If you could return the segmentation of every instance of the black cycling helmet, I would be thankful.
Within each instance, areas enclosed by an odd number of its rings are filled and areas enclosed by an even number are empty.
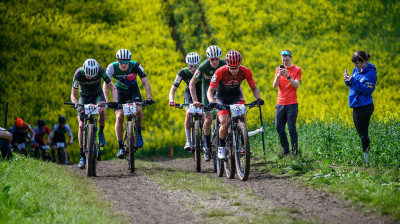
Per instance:
[[[38,120],[37,124],[40,128],[41,127],[45,126],[45,120],[41,119],[39,120]]]
[[[64,116],[60,116],[58,120],[59,123],[61,124],[65,124],[67,118]]]

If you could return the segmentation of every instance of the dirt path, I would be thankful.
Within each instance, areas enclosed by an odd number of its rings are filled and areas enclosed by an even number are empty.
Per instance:
[[[124,165],[116,161],[102,161],[98,163],[97,172],[97,177],[92,178],[105,193],[105,199],[113,203],[112,209],[117,213],[121,213],[130,219],[134,223],[198,223],[196,216],[189,211],[179,205],[177,201],[177,195],[172,194],[164,190],[147,179],[139,169],[135,174],[130,174]],[[75,165],[72,169],[75,173],[86,175],[85,170],[78,170]]]
[[[180,194],[175,191],[168,191],[159,186],[147,178],[145,173],[138,168],[136,174],[129,174],[124,165],[118,161],[101,161],[98,166],[97,174],[98,176],[93,179],[104,192],[106,200],[113,202],[112,209],[117,212],[122,213],[134,223],[203,223],[205,222],[199,213],[191,210],[187,206],[183,206],[181,199],[183,194]],[[394,223],[372,214],[368,214],[358,209],[352,208],[348,203],[338,199],[334,196],[328,193],[303,188],[298,186],[292,181],[287,178],[279,178],[260,173],[252,170],[249,179],[244,182],[235,179],[229,180],[224,177],[222,179],[227,182],[243,187],[252,189],[257,195],[278,208],[283,207],[290,208],[292,214],[300,220],[316,220],[317,222],[328,223]],[[167,160],[164,159],[155,161],[165,167],[173,167],[185,170],[193,170],[193,160],[189,159]],[[211,164],[202,164],[202,175],[207,175],[212,173]],[[85,175],[85,170],[78,170],[74,165],[73,172]],[[195,197],[188,200],[197,200]]]
[[[288,178],[281,178],[256,172],[255,170],[252,170],[248,180],[243,182],[237,179],[233,179],[229,180],[224,177],[225,181],[236,184],[236,185],[253,189],[257,194],[272,201],[275,206],[283,206],[291,208],[294,212],[298,212],[300,217],[304,219],[315,219],[324,223],[337,223],[341,224],[346,223],[350,224],[352,223],[357,224],[361,223],[365,224],[370,223],[395,223],[372,214],[367,214],[359,209],[355,209],[350,206],[348,202],[344,202],[333,195],[329,193],[318,191],[311,189],[306,189],[298,186]],[[193,159],[184,159],[182,160],[173,160],[158,162],[185,170],[193,170]],[[209,164],[202,161],[202,173],[213,173],[211,163]]]

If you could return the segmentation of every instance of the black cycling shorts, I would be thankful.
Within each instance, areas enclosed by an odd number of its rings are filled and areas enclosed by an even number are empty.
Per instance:
[[[225,97],[217,96],[216,98],[216,102],[219,104],[224,105],[241,104],[245,104],[245,103],[242,93],[230,96],[223,96]],[[218,115],[219,116],[224,114],[228,114],[229,116],[229,112],[226,110],[216,110]]]
[[[118,104],[132,103],[135,102],[142,102],[142,98],[137,83],[133,84],[135,85],[129,87],[129,89],[124,89],[117,87],[118,99]],[[121,107],[119,107],[114,110],[119,110],[123,108]]]
[[[78,103],[81,104],[97,104],[102,101],[105,101],[105,97],[103,91],[101,91],[96,95],[82,95],[80,94]],[[83,123],[85,115],[84,112],[80,113],[78,111],[77,115],[78,114],[80,121],[82,121]]]

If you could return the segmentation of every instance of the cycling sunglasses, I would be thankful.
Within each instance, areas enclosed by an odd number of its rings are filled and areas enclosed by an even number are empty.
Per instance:
[[[282,51],[280,54],[280,55],[285,56],[291,56],[291,53],[289,51],[285,50],[286,51]]]
[[[187,67],[192,68],[198,68],[200,66],[198,65],[190,65]]]
[[[229,67],[228,65],[228,68],[232,70],[236,70],[239,69],[240,66],[234,67]]]
[[[210,61],[215,62],[213,61],[218,61],[220,59],[218,58],[209,58]]]
[[[131,61],[127,61],[119,60],[118,63],[123,64],[127,64]]]

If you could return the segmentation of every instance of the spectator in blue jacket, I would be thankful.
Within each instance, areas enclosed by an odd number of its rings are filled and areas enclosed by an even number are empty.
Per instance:
[[[349,102],[350,108],[353,108],[353,120],[357,131],[361,140],[362,145],[364,153],[364,159],[367,164],[369,157],[368,152],[370,148],[370,140],[368,134],[368,130],[370,119],[372,115],[374,110],[374,106],[372,96],[375,86],[377,79],[377,74],[376,67],[368,61],[371,55],[363,51],[358,51],[353,54],[352,59],[351,59],[355,66],[352,72],[351,76],[345,72],[344,75],[344,81],[346,85],[350,87],[349,96]]]

